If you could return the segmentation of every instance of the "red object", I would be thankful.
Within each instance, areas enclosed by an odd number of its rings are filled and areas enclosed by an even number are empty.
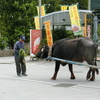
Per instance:
[[[33,53],[35,55],[39,50],[40,43],[41,39],[41,30],[30,30],[30,47],[31,51],[30,49],[31,53]]]

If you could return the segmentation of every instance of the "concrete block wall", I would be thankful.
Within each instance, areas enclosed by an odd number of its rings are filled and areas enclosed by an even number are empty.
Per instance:
[[[13,56],[14,54],[14,50],[0,50],[0,57],[9,56]]]
[[[14,50],[13,49],[11,50],[0,50],[0,57],[10,56],[14,56]],[[27,55],[31,54],[30,53],[30,44],[29,43],[25,43],[25,50]]]

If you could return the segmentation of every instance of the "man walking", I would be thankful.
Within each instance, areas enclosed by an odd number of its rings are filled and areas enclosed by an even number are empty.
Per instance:
[[[20,50],[24,50],[24,42],[26,39],[24,38],[26,37],[22,35],[22,37],[21,35],[19,41],[17,41],[14,47],[14,54],[16,67],[16,71],[18,76],[22,76],[21,75],[22,72],[22,75],[27,76],[26,71],[26,65],[24,57],[20,57],[22,56],[20,54],[19,56]]]

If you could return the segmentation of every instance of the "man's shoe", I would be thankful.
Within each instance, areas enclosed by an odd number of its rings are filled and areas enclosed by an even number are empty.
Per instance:
[[[20,76],[22,75],[18,74],[16,75]]]
[[[25,73],[23,74],[22,72],[22,75],[27,76],[27,74]]]

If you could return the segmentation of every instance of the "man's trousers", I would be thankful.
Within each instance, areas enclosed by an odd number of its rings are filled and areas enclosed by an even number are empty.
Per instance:
[[[26,73],[26,63],[24,57],[22,60],[20,57],[16,57],[18,58],[15,58],[16,69],[17,75],[20,75],[21,73],[24,74]]]

